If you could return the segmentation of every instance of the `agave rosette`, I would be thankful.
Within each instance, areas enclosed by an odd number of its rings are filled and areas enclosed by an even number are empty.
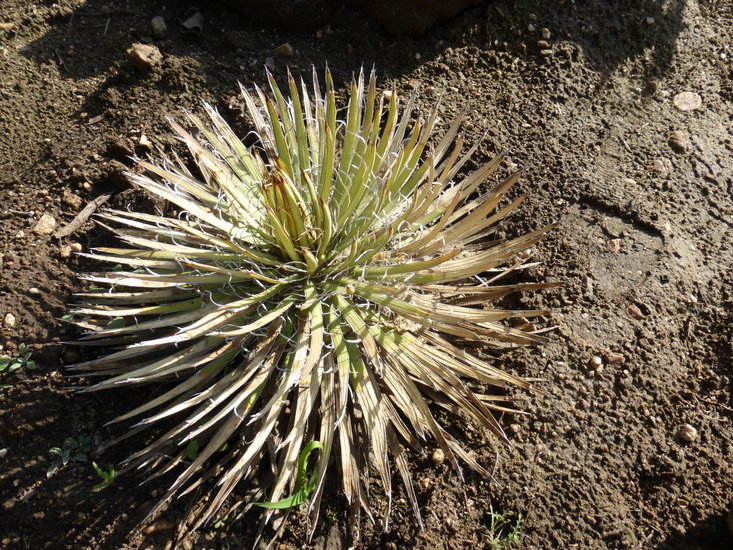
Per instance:
[[[459,473],[461,461],[489,475],[435,419],[427,401],[452,411],[459,410],[500,438],[506,438],[492,412],[512,409],[507,397],[475,389],[529,385],[458,346],[459,342],[535,344],[545,341],[540,334],[503,323],[508,318],[546,314],[542,311],[492,309],[487,306],[514,291],[545,288],[552,284],[490,284],[527,261],[521,253],[537,243],[550,226],[511,240],[491,240],[496,227],[525,197],[499,204],[518,173],[485,191],[481,187],[502,160],[500,156],[461,179],[455,179],[478,146],[463,154],[457,119],[439,140],[430,141],[439,111],[437,105],[425,120],[413,118],[414,94],[400,110],[396,92],[377,93],[373,72],[366,85],[361,75],[352,85],[344,120],[339,119],[332,79],[328,72],[323,93],[315,76],[312,91],[290,79],[287,99],[270,76],[269,92],[241,90],[258,137],[254,146],[246,146],[212,107],[205,105],[209,124],[188,113],[191,131],[171,122],[198,166],[195,176],[180,159],[138,163],[146,173],[130,175],[138,186],[170,202],[176,210],[170,217],[114,210],[101,215],[128,248],[98,248],[90,257],[120,265],[115,271],[88,274],[86,279],[107,289],[81,294],[83,302],[72,313],[89,332],[82,343],[120,347],[109,355],[70,367],[74,370],[105,378],[87,391],[155,383],[162,389],[148,401],[113,421],[142,418],[126,436],[167,419],[173,427],[127,459],[126,465],[162,473],[179,466],[179,473],[160,505],[213,477],[211,493],[195,526],[211,519],[241,480],[257,479],[244,507],[259,499],[276,501],[298,489],[297,463],[303,449],[314,440],[323,444],[312,467],[317,480],[308,505],[315,524],[328,466],[337,464],[343,493],[354,508],[369,510],[366,487],[369,470],[377,473],[388,498],[392,491],[391,467],[396,466],[419,520],[419,511],[403,444],[418,449],[427,441],[440,448]]]

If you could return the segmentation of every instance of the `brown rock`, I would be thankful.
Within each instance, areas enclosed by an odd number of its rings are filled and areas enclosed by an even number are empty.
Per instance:
[[[645,314],[641,311],[639,307],[634,304],[630,304],[627,308],[627,313],[633,318],[637,320],[640,320],[645,318]]]
[[[442,0],[375,0],[360,2],[381,27],[389,32],[405,34],[412,36],[422,34],[436,22],[453,16],[469,7],[479,3],[483,0],[453,0],[449,2]]]
[[[696,428],[689,424],[682,424],[678,429],[676,436],[679,439],[685,442],[692,442],[696,440],[698,435],[698,432]]]
[[[604,354],[604,358],[607,364],[611,364],[622,363],[625,361],[625,358],[621,353],[608,352]]]
[[[274,51],[274,55],[281,57],[290,57],[294,54],[294,50],[292,46],[288,43],[284,43],[277,47]]]
[[[297,28],[301,30],[323,24],[324,6],[325,0],[269,0],[265,3],[261,0],[226,0],[228,4],[237,9],[248,19],[261,23],[283,27]]]
[[[108,149],[109,154],[118,160],[127,161],[129,160],[129,158],[134,156],[134,151],[132,146],[128,140],[122,138],[114,141],[109,144]]]
[[[131,64],[139,71],[144,72],[151,70],[154,66],[159,65],[163,58],[162,55],[156,46],[139,43],[134,43],[127,51],[127,56]]]

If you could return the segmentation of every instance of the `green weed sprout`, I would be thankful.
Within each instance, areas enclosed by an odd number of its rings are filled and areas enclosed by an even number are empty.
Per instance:
[[[114,467],[112,466],[109,467],[109,471],[106,471],[99,466],[98,466],[96,462],[92,461],[92,466],[97,474],[102,480],[101,482],[93,486],[93,490],[99,490],[107,487],[114,483],[114,481],[116,474]]]
[[[48,451],[55,456],[46,473],[47,477],[51,477],[60,468],[67,465],[70,461],[85,462],[88,460],[88,455],[91,450],[91,436],[79,436],[78,438],[70,437],[65,438],[62,447],[53,447]]]
[[[14,360],[9,356],[6,355],[0,356],[0,372],[6,371],[10,373],[24,367],[28,370],[32,370],[37,368],[36,362],[30,359],[32,352],[27,349],[26,345],[23,343],[18,346],[18,357]]]

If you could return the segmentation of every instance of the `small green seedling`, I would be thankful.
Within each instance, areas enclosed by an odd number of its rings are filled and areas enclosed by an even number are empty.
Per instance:
[[[67,465],[70,461],[87,462],[89,453],[91,449],[91,436],[81,436],[77,438],[69,437],[65,439],[62,447],[52,447],[49,451],[56,456],[47,470],[46,477],[51,477],[60,468]]]
[[[107,323],[106,328],[111,329],[115,329],[124,328],[126,324],[125,323],[125,319],[122,317],[115,317]]]
[[[283,509],[297,506],[305,502],[314,489],[318,478],[318,471],[313,472],[306,483],[306,471],[308,459],[311,453],[317,449],[323,449],[323,445],[318,441],[311,441],[303,450],[300,455],[298,462],[297,480],[296,492],[291,496],[275,502],[268,502],[254,503],[258,506],[270,509]]]
[[[24,366],[26,370],[32,370],[37,367],[36,362],[30,359],[32,352],[28,350],[26,344],[20,344],[18,348],[18,357],[14,360],[9,356],[6,355],[0,356],[0,372],[7,370],[8,373],[14,372]]]
[[[503,513],[495,512],[492,507],[490,510],[489,518],[487,547],[491,550],[507,550],[515,547],[520,542],[523,519],[521,514],[517,514],[515,523],[511,519],[511,513]]]
[[[198,451],[199,447],[197,440],[191,440],[187,446],[186,453],[187,457],[191,460],[195,460],[196,456],[198,455]]]
[[[213,526],[215,529],[219,529],[223,527],[225,524],[228,518],[228,514],[223,516],[219,516],[214,523]]]
[[[107,487],[114,483],[114,481],[116,474],[114,466],[110,466],[108,472],[98,466],[96,462],[92,461],[92,465],[97,474],[103,481],[93,486],[93,489],[96,490],[102,489]]]

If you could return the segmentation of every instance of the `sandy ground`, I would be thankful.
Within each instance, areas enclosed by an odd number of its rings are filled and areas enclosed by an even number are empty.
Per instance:
[[[248,129],[236,83],[263,84],[265,64],[281,79],[287,68],[305,75],[328,64],[341,88],[361,66],[375,66],[381,83],[405,91],[419,87],[425,109],[442,93],[445,117],[468,108],[465,133],[468,144],[485,137],[477,155],[481,161],[508,150],[507,171],[520,165],[527,172],[518,191],[531,197],[505,230],[511,236],[556,220],[560,225],[536,251],[543,264],[525,275],[526,280],[565,280],[565,288],[522,298],[521,306],[553,308],[554,344],[496,355],[496,363],[514,374],[539,378],[546,393],[526,401],[527,416],[501,418],[513,442],[508,448],[455,418],[453,427],[494,472],[495,482],[468,473],[463,487],[449,467],[413,456],[426,530],[419,531],[406,501],[398,493],[389,532],[363,518],[360,529],[351,530],[335,487],[324,505],[323,520],[311,544],[305,544],[303,518],[296,512],[287,523],[279,548],[489,548],[490,509],[524,517],[520,548],[729,549],[733,540],[727,521],[733,494],[731,370],[731,269],[733,265],[733,143],[733,10],[729,0],[632,0],[543,3],[527,0],[484,3],[414,39],[383,34],[350,9],[330,9],[314,29],[291,31],[267,29],[215,3],[200,4],[205,23],[201,34],[181,34],[178,24],[196,11],[186,2],[146,0],[126,2],[64,0],[53,3],[4,0],[0,20],[0,308],[3,353],[17,355],[19,344],[27,343],[39,368],[0,374],[0,545],[4,548],[168,548],[187,503],[176,504],[144,535],[135,526],[166,486],[163,479],[139,486],[142,477],[128,474],[104,491],[90,491],[97,480],[89,462],[72,461],[47,480],[46,471],[66,437],[93,436],[93,447],[121,432],[102,427],[109,419],[151,395],[145,392],[75,395],[61,365],[78,359],[78,352],[62,343],[73,336],[59,321],[73,292],[82,288],[75,275],[93,267],[68,253],[109,241],[109,235],[89,222],[60,240],[33,230],[45,213],[63,227],[93,198],[112,192],[111,204],[151,210],[151,200],[128,186],[122,174],[130,153],[146,154],[142,136],[164,149],[175,145],[165,119],[187,108],[200,113],[202,99],[214,103],[243,135]],[[202,531],[195,548],[243,548],[252,543],[253,517]],[[126,50],[135,42],[153,42],[163,58],[143,75],[127,61]],[[143,442],[130,440],[92,458],[103,465],[120,461]],[[151,39],[150,20],[163,15],[169,27],[165,38]],[[276,56],[276,47],[290,43],[293,56]],[[696,429],[690,442],[679,431],[684,423]],[[385,511],[375,491],[375,510]]]

